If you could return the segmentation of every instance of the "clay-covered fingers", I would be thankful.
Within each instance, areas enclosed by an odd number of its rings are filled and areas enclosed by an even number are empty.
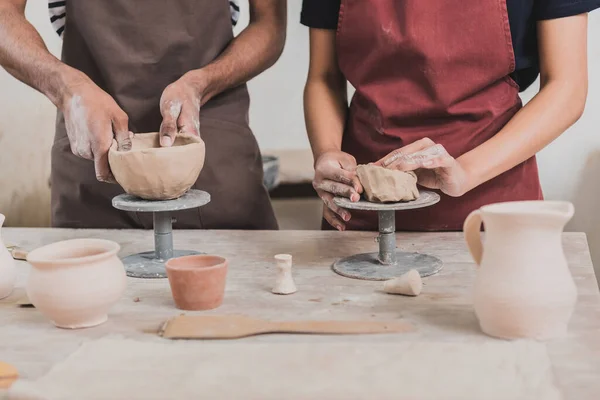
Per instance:
[[[394,164],[396,164],[404,159],[409,155],[413,154],[433,146],[436,144],[429,138],[423,138],[403,147],[395,150],[385,156],[376,162],[375,161],[375,165],[381,166],[387,168]]]
[[[93,139],[91,143],[91,150],[93,154],[94,167],[97,180],[101,182],[114,183],[115,179],[110,169],[108,158],[108,152],[112,143],[113,135],[113,128],[110,123],[105,127],[95,127],[97,131],[93,133]]]
[[[438,144],[434,144],[434,145],[413,153],[408,153],[385,166],[387,169],[395,169],[405,171],[410,171],[422,168],[438,168],[453,159],[442,145]]]
[[[360,197],[361,186],[358,182],[355,171],[342,168],[341,163],[327,162],[317,167],[315,176],[316,178],[313,183],[313,187],[318,191],[323,191],[351,199],[353,201],[358,201]],[[348,166],[346,167],[355,169],[355,167]]]
[[[161,99],[160,104],[160,109],[163,120],[160,127],[160,144],[164,147],[170,147],[173,143],[178,132],[177,123],[182,110],[182,102],[178,100]]]
[[[351,219],[351,213],[347,210],[338,206],[334,202],[334,196],[330,193],[325,192],[321,191],[318,191],[318,195],[322,200],[327,208],[337,215],[342,221],[346,222]]]
[[[358,201],[360,196],[352,185],[352,181],[351,180],[350,185],[342,183],[327,179],[323,179],[318,181],[313,182],[313,186],[315,190],[319,191],[323,191],[334,195],[347,198],[353,201]]]
[[[123,111],[119,110],[112,118],[112,128],[117,145],[117,149],[120,151],[127,151],[131,150],[132,144],[132,134],[129,130],[128,122],[128,116]]]
[[[345,224],[341,219],[338,214],[337,214],[329,208],[328,208],[326,204],[324,204],[323,209],[323,216],[326,221],[334,228],[339,231],[343,231],[347,228]]]
[[[115,181],[114,177],[110,169],[108,161],[108,152],[100,152],[100,151],[94,154],[94,166],[96,175],[96,179],[101,182],[114,183]]]
[[[191,135],[200,136],[200,132],[199,113],[200,109],[199,102],[194,100],[188,100],[183,103],[180,114],[177,120],[177,128],[178,132],[185,134]]]

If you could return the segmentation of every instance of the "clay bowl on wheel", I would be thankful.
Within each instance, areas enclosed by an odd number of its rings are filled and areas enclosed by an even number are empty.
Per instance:
[[[222,303],[224,295],[228,265],[227,260],[221,257],[209,255],[192,255],[169,259],[166,263],[166,270],[172,293],[177,308],[184,310],[207,310],[219,307]]]
[[[109,151],[109,164],[114,177],[127,193],[148,200],[168,200],[178,198],[188,191],[196,181],[204,165],[205,155],[205,144],[198,136],[178,134],[172,147],[161,147],[158,132],[133,135],[132,148],[128,151],[120,151],[115,140]]]

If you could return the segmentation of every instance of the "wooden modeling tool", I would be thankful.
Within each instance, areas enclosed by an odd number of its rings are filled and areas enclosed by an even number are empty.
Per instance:
[[[388,322],[368,321],[296,321],[276,322],[235,315],[196,316],[182,315],[173,318],[165,322],[158,333],[162,337],[170,339],[233,339],[263,334],[281,333],[298,334],[366,334],[403,333],[413,331],[413,326],[407,322],[399,321]]]
[[[17,380],[19,375],[17,369],[13,366],[7,363],[0,361],[0,389],[7,389]]]

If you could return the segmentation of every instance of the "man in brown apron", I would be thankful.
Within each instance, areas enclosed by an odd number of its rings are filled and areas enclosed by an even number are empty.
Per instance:
[[[24,18],[25,0],[12,0],[0,6],[0,64],[16,77],[45,94],[59,109],[55,139],[52,151],[52,221],[54,226],[82,228],[152,228],[151,216],[120,211],[111,207],[111,199],[122,192],[120,186],[106,182],[112,180],[106,153],[114,136],[123,148],[129,147],[129,132],[141,133],[161,130],[161,144],[168,146],[179,130],[200,134],[206,145],[206,159],[204,168],[194,187],[210,192],[212,202],[202,208],[175,213],[177,228],[277,229],[277,225],[263,180],[261,155],[248,123],[249,97],[245,82],[272,65],[281,53],[285,37],[285,0],[250,0],[251,19],[249,28],[234,40],[228,0],[109,0],[101,1],[67,0],[62,63],[49,53],[35,30]]]

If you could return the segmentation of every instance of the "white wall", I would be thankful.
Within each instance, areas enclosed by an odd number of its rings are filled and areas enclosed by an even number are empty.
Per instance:
[[[305,128],[303,110],[303,89],[308,69],[308,28],[300,24],[301,0],[288,0],[288,17],[287,42],[282,56],[273,67],[250,82],[249,87],[251,95],[251,112],[250,119],[252,128],[261,147],[265,149],[303,149],[309,146]],[[242,10],[239,23],[235,30],[237,33],[247,25],[248,17],[248,0],[242,0],[240,5]]]
[[[600,195],[600,179],[592,178],[600,175],[600,47],[600,11],[590,14],[589,42],[590,74],[589,96],[586,112],[577,124],[540,154],[539,159],[542,181],[546,197],[550,199],[566,199],[576,202],[577,216],[569,227],[574,230],[585,230],[600,248],[600,212],[596,212],[596,197]],[[51,104],[39,94],[19,83],[0,69],[0,211],[9,204],[27,203],[27,199],[38,198],[46,205],[47,192],[40,192],[39,185],[45,185],[49,162],[49,151],[39,151],[40,147],[48,150],[53,136],[54,110]],[[299,24],[301,0],[290,0],[289,4],[288,41],[282,57],[274,67],[254,80],[249,84],[252,98],[251,125],[263,149],[308,148],[304,125],[302,107],[302,93],[308,65],[308,29]],[[60,41],[52,31],[43,2],[30,2],[27,16],[40,31],[48,46],[55,54],[59,53]],[[236,31],[241,30],[247,22],[248,14],[247,1],[242,1],[242,19]],[[13,171],[16,164],[21,168],[32,168],[25,179]],[[535,93],[537,85],[522,96],[528,101]],[[18,213],[36,213],[30,208],[22,207]]]
[[[0,213],[6,214],[7,218],[6,224],[36,225],[49,223],[49,195],[48,180],[50,164],[50,149],[54,134],[55,107],[44,96],[16,80],[0,67]],[[50,24],[45,1],[30,1],[26,13],[28,18],[40,32],[48,47],[55,55],[59,56],[61,41],[53,31]]]

